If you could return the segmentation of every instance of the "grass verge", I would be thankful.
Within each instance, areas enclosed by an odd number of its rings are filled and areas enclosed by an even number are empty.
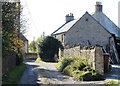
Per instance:
[[[36,60],[36,62],[40,62],[45,63],[45,62],[41,60],[42,59],[38,57]]]
[[[110,85],[114,86],[112,85],[116,86],[114,85],[120,86],[120,83],[116,82],[118,81],[110,80],[105,80],[105,83],[104,84]]]
[[[14,83],[14,85],[18,83],[20,79],[22,74],[26,68],[26,64],[22,63],[18,66],[16,66],[12,69],[2,76],[2,86],[9,86],[7,85],[12,86],[13,86]]]

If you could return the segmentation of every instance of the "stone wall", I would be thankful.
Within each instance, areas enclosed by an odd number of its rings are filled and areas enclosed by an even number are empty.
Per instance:
[[[79,45],[80,46],[66,47],[65,48],[63,52],[62,50],[63,55],[61,56],[67,57],[78,56],[88,58],[88,59],[90,63],[91,65],[92,63],[93,68],[99,72],[100,74],[104,74],[104,63],[103,54],[102,47],[96,46],[86,47],[82,47]]]
[[[10,51],[6,57],[4,58],[2,58],[2,75],[3,75],[11,69],[16,65],[16,53],[14,51]]]
[[[64,54],[63,52],[64,55],[62,56],[67,57],[76,56],[80,56],[80,46],[74,46],[76,47],[66,48],[64,50]]]
[[[35,58],[36,60],[37,56],[37,53],[25,53],[25,59]]]

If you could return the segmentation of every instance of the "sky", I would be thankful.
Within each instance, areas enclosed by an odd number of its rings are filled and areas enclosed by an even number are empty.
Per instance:
[[[62,25],[65,23],[65,16],[70,13],[73,13],[75,19],[78,18],[79,18],[87,11],[90,13],[88,14],[93,14],[95,12],[95,8],[96,0],[21,0],[21,3],[23,7],[23,10],[21,18],[26,21],[28,21],[25,24],[27,31],[24,35],[29,40],[29,44],[32,40],[35,40],[43,34],[44,31],[45,35],[49,35],[57,29]],[[98,1],[102,2],[103,8],[103,13],[107,15],[117,26],[118,24],[118,3],[120,0],[100,0]]]

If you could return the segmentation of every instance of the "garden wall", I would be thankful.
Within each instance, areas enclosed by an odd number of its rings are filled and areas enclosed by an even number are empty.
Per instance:
[[[104,74],[104,61],[103,57],[104,59],[103,54],[102,47],[96,46],[87,47],[83,47],[79,45],[78,46],[74,46],[70,47],[71,46],[66,46],[64,49],[64,51],[59,51],[61,52],[60,56],[68,57],[77,56],[88,58],[88,59],[90,63],[91,65],[92,63],[93,68],[99,72],[100,74]]]
[[[37,53],[25,53],[25,59],[35,58],[36,60],[37,56]]]
[[[10,51],[6,57],[4,58],[2,58],[2,75],[3,75],[11,69],[16,65],[16,53],[14,51]]]

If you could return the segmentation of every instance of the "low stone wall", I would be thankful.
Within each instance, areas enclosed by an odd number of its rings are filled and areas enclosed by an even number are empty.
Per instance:
[[[6,57],[4,58],[2,58],[2,75],[3,75],[11,69],[16,65],[16,53],[14,51],[10,51]]]
[[[104,74],[104,61],[103,57],[104,59],[103,54],[102,47],[97,46],[85,47],[77,46],[75,46],[71,47],[65,47],[64,51],[61,51],[61,54],[64,54],[60,56],[68,57],[77,56],[88,58],[88,59],[90,63],[91,64],[92,64],[94,69],[98,71],[100,74]]]
[[[74,46],[76,47],[66,48],[64,50],[63,56],[66,57],[76,56],[80,56],[80,46]]]
[[[25,53],[25,59],[35,58],[36,60],[37,56],[37,53]]]

